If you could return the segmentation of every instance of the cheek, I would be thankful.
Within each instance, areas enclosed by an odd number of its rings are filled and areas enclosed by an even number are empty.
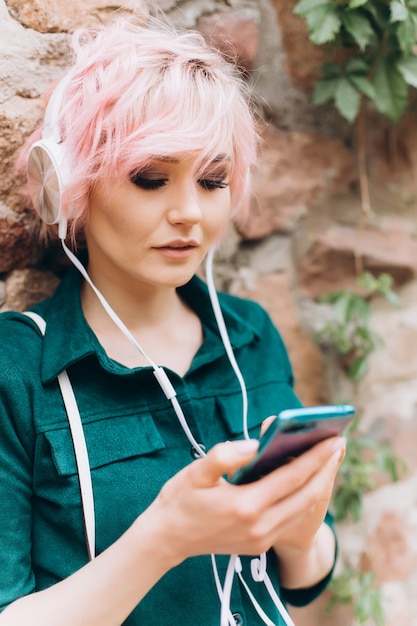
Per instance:
[[[103,191],[95,195],[91,202],[87,225],[87,229],[98,234],[106,236],[115,237],[122,236],[127,238],[143,228],[143,219],[137,205],[129,193],[106,193]]]
[[[120,223],[122,217],[120,213],[119,207],[113,193],[109,192],[102,186],[98,186],[91,195],[89,209],[87,219],[86,230],[91,233],[102,233],[111,228],[114,228],[115,224]]]
[[[219,238],[222,239],[225,235],[230,225],[231,221],[231,204],[232,203],[228,202],[219,218],[219,222],[218,227]]]
[[[224,194],[207,208],[206,216],[206,223],[208,228],[213,237],[217,235],[222,236],[230,223],[231,215],[231,205],[230,194]]]

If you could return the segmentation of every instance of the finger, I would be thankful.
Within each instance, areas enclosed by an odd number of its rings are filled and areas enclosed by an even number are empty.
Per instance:
[[[346,439],[342,437],[332,437],[316,445],[312,448],[289,463],[279,468],[267,476],[260,480],[271,483],[268,490],[275,495],[277,501],[287,497],[291,494],[299,490],[304,485],[309,482],[314,475],[321,470],[334,454],[340,464],[344,457],[346,446]]]
[[[297,511],[302,513],[305,516],[314,511],[317,507],[321,507],[324,516],[329,504],[338,470],[343,460],[343,451],[334,452],[334,453],[316,474],[299,490],[292,495],[289,504],[292,509],[291,515],[295,515]]]
[[[215,445],[208,453],[207,456],[191,464],[190,469],[193,476],[195,486],[204,487],[209,487],[215,485],[224,474],[232,474],[238,469],[250,461],[255,455],[259,446],[258,440],[254,439],[246,440],[232,441]]]
[[[337,473],[343,459],[343,455],[336,451],[306,485],[286,498],[285,503],[279,502],[269,509],[264,519],[264,523],[271,528],[279,528],[279,534],[284,534],[291,531],[297,523],[309,519],[314,527],[313,534],[323,521],[330,502]],[[303,541],[303,537],[296,537],[297,542]]]

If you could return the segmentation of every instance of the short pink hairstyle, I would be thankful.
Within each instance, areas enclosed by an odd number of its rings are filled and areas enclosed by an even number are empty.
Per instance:
[[[59,122],[71,167],[71,180],[63,194],[63,211],[72,222],[72,234],[78,231],[85,223],[90,191],[95,182],[109,177],[122,181],[154,157],[199,152],[202,166],[224,151],[225,145],[230,146],[232,163],[230,185],[233,211],[236,216],[247,204],[249,170],[255,159],[258,137],[249,101],[247,85],[234,66],[208,45],[200,34],[193,32],[178,32],[164,25],[145,27],[120,18],[110,25],[90,31],[77,31],[73,37],[74,62],[59,114]],[[25,150],[39,137],[39,131],[31,137]]]

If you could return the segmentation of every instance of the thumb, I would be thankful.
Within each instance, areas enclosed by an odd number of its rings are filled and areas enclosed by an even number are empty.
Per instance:
[[[241,467],[250,461],[254,456],[259,446],[259,441],[255,439],[232,441],[218,444],[209,451],[206,457],[195,462],[194,466],[196,471],[194,478],[199,487],[210,487],[216,484],[221,477],[225,474],[233,474],[235,470]]]

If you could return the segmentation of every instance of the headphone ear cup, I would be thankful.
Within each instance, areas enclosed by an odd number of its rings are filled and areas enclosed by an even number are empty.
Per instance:
[[[56,224],[62,220],[62,194],[69,177],[69,169],[65,157],[64,147],[51,136],[37,142],[32,146],[28,156],[27,177],[29,194],[34,206],[43,221],[47,224]]]

